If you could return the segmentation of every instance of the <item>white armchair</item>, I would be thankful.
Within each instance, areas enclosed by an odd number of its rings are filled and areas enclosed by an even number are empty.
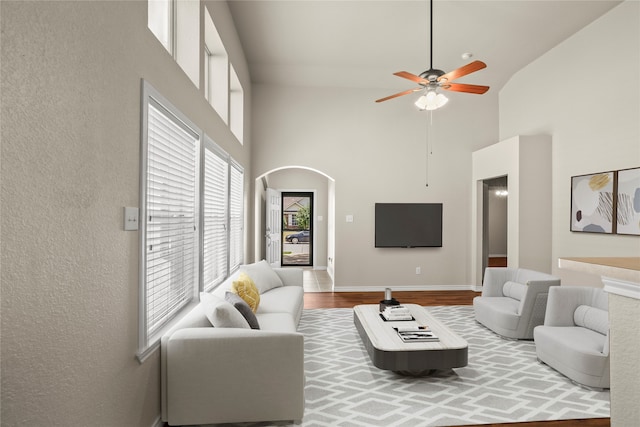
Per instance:
[[[580,385],[600,389],[610,388],[609,331],[608,306],[608,295],[602,288],[563,286],[550,289],[547,309],[544,325],[534,328],[534,337],[538,359]]]
[[[482,295],[474,298],[473,303],[475,317],[478,322],[500,335],[512,339],[533,339],[533,329],[544,322],[548,291],[551,286],[560,286],[560,279],[548,274],[531,270],[510,268],[494,268],[486,268],[483,286]]]

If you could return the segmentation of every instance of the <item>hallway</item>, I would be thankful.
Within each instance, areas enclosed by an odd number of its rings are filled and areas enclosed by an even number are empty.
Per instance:
[[[326,270],[317,270],[309,268],[305,268],[303,271],[303,286],[305,292],[333,292],[333,282],[331,278]]]

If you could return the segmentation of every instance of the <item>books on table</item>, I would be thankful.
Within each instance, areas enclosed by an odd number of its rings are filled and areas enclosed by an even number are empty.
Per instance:
[[[394,328],[397,332],[400,338],[405,342],[435,342],[440,340],[427,326],[413,326],[411,327],[400,327]]]
[[[390,306],[386,307],[384,311],[380,313],[384,320],[391,321],[399,321],[414,320],[414,319],[409,309],[401,305],[394,306]]]

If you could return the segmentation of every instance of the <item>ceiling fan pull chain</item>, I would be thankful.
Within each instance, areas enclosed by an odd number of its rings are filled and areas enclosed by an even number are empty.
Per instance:
[[[425,175],[426,187],[429,187],[429,158],[431,154],[432,156],[431,143],[432,135],[431,131],[432,127],[432,123],[433,111],[429,111],[429,120],[427,121],[426,138],[425,169]]]

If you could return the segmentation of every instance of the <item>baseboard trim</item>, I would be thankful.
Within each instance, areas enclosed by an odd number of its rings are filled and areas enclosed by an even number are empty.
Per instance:
[[[158,415],[158,416],[152,424],[151,427],[164,427],[167,425],[162,421],[161,416],[162,415]]]
[[[449,291],[447,290],[456,291],[465,290],[477,291],[476,287],[471,285],[438,285],[432,286],[428,285],[420,286],[408,286],[410,285],[402,286],[393,285],[381,286],[342,286],[334,285],[334,292],[384,292],[385,288],[390,288],[394,291]]]

